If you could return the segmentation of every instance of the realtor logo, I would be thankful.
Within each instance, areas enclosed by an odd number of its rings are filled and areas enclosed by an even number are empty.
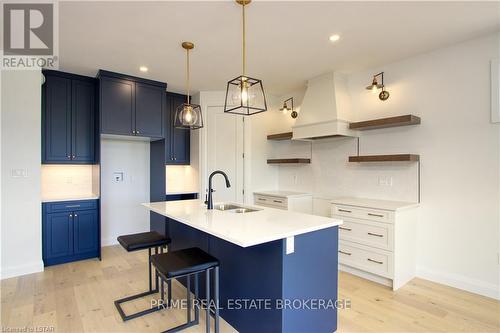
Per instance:
[[[27,70],[35,70],[44,68],[51,69],[58,69],[58,9],[57,2],[53,2],[49,0],[45,2],[29,3],[14,2],[16,3],[3,3],[3,52],[0,54],[1,58],[0,69]]]
[[[49,3],[41,4],[40,3],[34,4],[19,3],[17,4],[4,4],[3,12],[4,30],[4,55],[53,55],[54,29],[53,4]]]

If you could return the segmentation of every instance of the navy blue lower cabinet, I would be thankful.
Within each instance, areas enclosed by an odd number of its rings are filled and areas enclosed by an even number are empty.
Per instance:
[[[96,257],[100,257],[100,253],[99,230],[100,226],[97,200],[87,200],[83,201],[71,201],[48,203],[42,203],[42,233],[43,259],[45,266],[63,263]]]
[[[85,211],[78,211],[74,213],[73,221],[74,239],[74,254],[82,254],[91,252],[95,252],[98,248],[98,217],[97,210],[87,210]]]
[[[220,265],[220,315],[240,333],[293,332],[331,333],[337,330],[337,311],[335,307],[337,299],[338,277],[338,226],[296,236],[294,242],[294,252],[286,255],[286,240],[279,240],[255,246],[244,248],[197,230],[171,219],[167,219],[172,243],[168,248],[175,250],[195,246],[199,247],[219,259]],[[202,282],[200,288],[200,298],[204,298],[205,293]]]

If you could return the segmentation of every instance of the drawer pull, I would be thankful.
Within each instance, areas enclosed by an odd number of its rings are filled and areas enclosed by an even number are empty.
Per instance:
[[[369,232],[367,234],[371,236],[382,237],[384,236],[382,234],[378,234]]]
[[[284,203],[282,201],[278,200],[273,200],[273,202],[278,203]]]
[[[352,211],[343,209],[338,209],[339,213],[340,212],[352,213]]]
[[[350,256],[351,254],[352,256],[352,253],[346,252],[339,250],[338,252],[342,254]]]
[[[82,206],[78,204],[74,204],[76,205],[67,205],[64,207],[69,208],[77,208]]]
[[[371,258],[366,259],[371,262],[379,264],[383,264],[383,262],[371,259]]]
[[[339,227],[339,229],[347,231],[352,231],[352,229],[350,228],[343,227]]]
[[[262,198],[258,198],[259,201],[266,201],[266,199]]]
[[[366,215],[377,217],[383,218],[384,216],[385,215],[370,213],[369,213]]]

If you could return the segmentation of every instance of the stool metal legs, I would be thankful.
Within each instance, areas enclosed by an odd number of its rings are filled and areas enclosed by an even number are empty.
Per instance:
[[[215,320],[214,328],[216,333],[220,332],[219,331],[219,266],[214,267],[214,293],[215,307],[215,311],[214,322]]]
[[[191,295],[191,277],[194,276],[194,299],[198,301],[199,291],[199,276],[203,271],[197,272],[186,275],[187,280],[186,283],[187,296],[186,294],[187,304],[187,322],[183,324],[165,331],[162,333],[171,333],[178,332],[195,325],[199,324],[199,305],[197,304],[194,309],[195,313],[194,321],[191,317],[192,304]],[[214,269],[214,292],[215,304],[216,306],[214,310],[215,333],[219,333],[219,280],[219,266],[204,271],[206,275],[206,333],[210,333],[211,304],[210,293],[210,271]],[[160,274],[161,283],[162,287],[165,280],[170,283],[172,279],[168,279]]]
[[[115,301],[114,303],[123,321],[127,321],[156,311],[162,310],[163,308],[161,305],[135,313],[130,315],[126,315],[122,309],[121,304],[126,302],[147,296],[153,294],[157,293],[159,290],[159,279],[158,274],[156,271],[155,282],[155,287],[153,290],[153,279],[151,257],[152,252],[150,247],[148,250],[149,258],[148,257],[149,265],[149,290],[145,292],[138,294],[126,297]],[[169,304],[171,299],[171,284],[168,284]],[[161,285],[162,291],[161,295],[163,300],[163,284]],[[158,247],[155,248],[155,253],[158,254]],[[160,250],[163,254],[163,249],[161,246]]]

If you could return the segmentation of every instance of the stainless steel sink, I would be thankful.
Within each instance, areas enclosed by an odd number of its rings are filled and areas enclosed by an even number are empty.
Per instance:
[[[262,209],[251,208],[237,205],[233,204],[216,204],[214,208],[221,211],[226,211],[232,213],[240,213],[238,214],[254,212]]]

